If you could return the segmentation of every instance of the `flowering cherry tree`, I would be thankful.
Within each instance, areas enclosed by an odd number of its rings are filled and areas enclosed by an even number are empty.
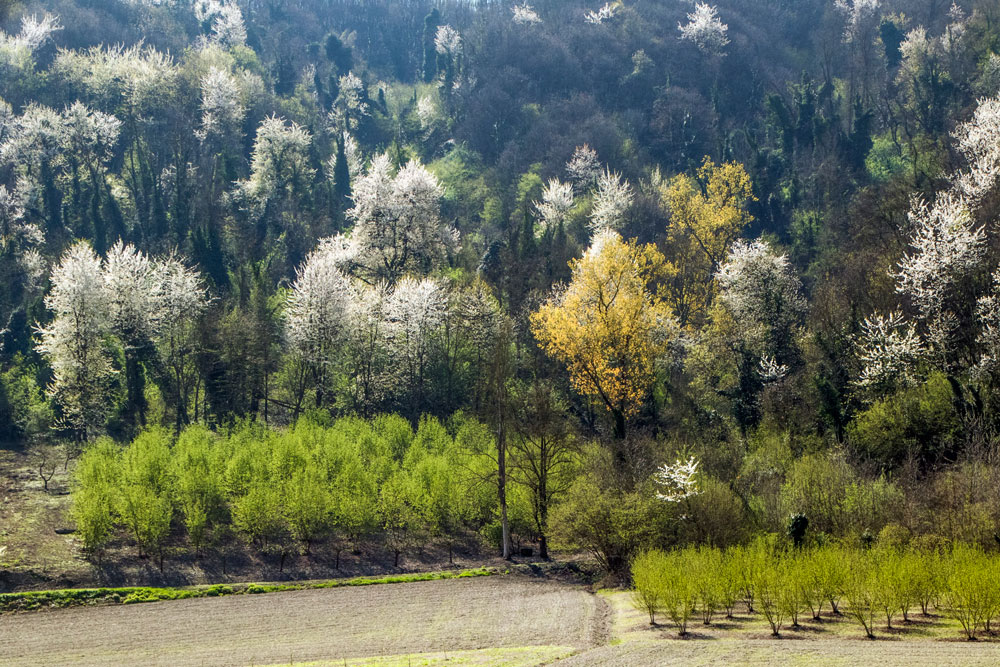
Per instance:
[[[633,191],[631,185],[617,173],[606,169],[599,178],[594,195],[590,224],[591,230],[595,233],[606,230],[616,230],[620,228],[624,220],[625,213],[632,203],[633,199]]]
[[[896,275],[898,292],[910,297],[927,329],[929,339],[940,360],[949,351],[950,339],[957,324],[955,313],[955,300],[964,300],[960,287],[969,276],[980,267],[984,259],[986,238],[984,229],[974,223],[966,200],[951,193],[941,193],[931,206],[922,200],[915,201],[909,213],[909,219],[912,226],[911,249],[901,261]]]
[[[666,502],[675,503],[700,494],[697,478],[698,461],[692,455],[687,461],[677,460],[673,463],[662,465],[654,474],[654,480],[660,487],[656,494],[657,498]]]
[[[38,349],[47,359],[53,371],[53,378],[46,391],[61,408],[64,426],[72,430],[79,440],[86,441],[99,431],[108,409],[107,390],[113,371],[105,342],[110,326],[107,292],[100,260],[86,242],[79,242],[66,251],[51,275],[52,288],[45,300],[47,308],[53,312],[53,320],[40,330]]]
[[[541,200],[533,202],[542,224],[542,231],[545,232],[554,230],[565,221],[567,214],[574,204],[573,189],[572,184],[561,182],[557,179],[551,179],[543,190]]]
[[[352,269],[359,275],[370,281],[385,280],[392,286],[407,272],[426,274],[441,263],[447,251],[456,245],[457,232],[440,219],[440,202],[443,191],[436,177],[417,161],[411,161],[394,174],[387,153],[373,158],[366,174],[355,181],[353,187],[354,206],[347,213],[354,222],[351,238],[358,250]]]
[[[678,24],[678,29],[681,34],[680,39],[691,41],[702,51],[713,53],[721,53],[722,49],[730,42],[726,35],[729,27],[718,18],[717,8],[706,3],[696,3],[694,12],[687,15],[688,23],[683,25]]]
[[[857,345],[857,355],[862,364],[862,372],[856,383],[862,387],[880,393],[911,383],[916,377],[915,371],[918,363],[927,353],[925,345],[912,322],[907,322],[899,311],[886,314],[874,314],[862,321],[861,332]]]

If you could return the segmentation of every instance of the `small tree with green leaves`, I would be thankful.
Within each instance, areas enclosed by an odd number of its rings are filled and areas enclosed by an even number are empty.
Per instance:
[[[677,627],[679,636],[686,636],[688,623],[695,613],[698,601],[698,591],[690,572],[687,570],[688,562],[679,552],[672,552],[668,556],[664,565],[664,580],[662,601],[664,609],[670,619]]]
[[[631,593],[633,605],[638,609],[645,611],[649,615],[650,625],[656,625],[655,615],[663,607],[664,589],[665,583],[664,579],[669,567],[668,556],[659,550],[651,550],[642,553],[634,559],[631,570],[633,586]]]
[[[847,604],[847,613],[862,626],[868,638],[874,639],[875,616],[879,613],[878,580],[878,569],[876,565],[867,553],[853,555],[844,582],[844,594]]]
[[[71,512],[85,550],[99,559],[115,525],[115,502],[117,494],[116,489],[121,473],[118,449],[110,439],[102,438],[94,443],[83,452],[75,471],[75,487]]]

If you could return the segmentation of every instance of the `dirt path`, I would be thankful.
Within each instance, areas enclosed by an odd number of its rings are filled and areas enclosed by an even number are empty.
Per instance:
[[[108,665],[113,664],[174,665],[225,665],[268,664],[448,650],[553,645],[582,648],[595,646],[602,634],[601,601],[581,588],[512,576],[495,577],[199,599],[120,606],[67,609],[0,617],[0,665]]]
[[[837,665],[921,666],[938,667],[942,665],[993,666],[1000,664],[1000,646],[995,644],[933,641],[871,641],[859,639],[806,639],[784,640],[757,639],[687,640],[672,640],[653,642],[638,641],[587,650],[556,663],[561,667],[648,667],[671,665]]]

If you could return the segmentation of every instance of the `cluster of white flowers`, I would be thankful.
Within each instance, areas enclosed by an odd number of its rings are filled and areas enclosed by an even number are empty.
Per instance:
[[[779,363],[772,355],[764,354],[758,362],[757,374],[763,384],[769,384],[778,383],[786,377],[789,369],[787,365]]]
[[[350,363],[360,399],[368,403],[379,400],[392,386],[408,387],[421,376],[430,360],[433,342],[444,322],[448,297],[443,286],[435,279],[405,276],[393,286],[381,281],[370,285],[353,281],[343,268],[352,262],[353,245],[347,237],[339,236],[321,242],[299,270],[289,295],[285,315],[285,330],[288,341],[301,357],[325,375],[325,368],[338,363]]]
[[[739,240],[734,243],[726,260],[719,268],[716,277],[720,290],[719,298],[731,313],[738,327],[738,335],[754,348],[768,350],[774,343],[774,333],[788,331],[801,317],[805,311],[806,303],[801,293],[801,284],[786,255],[777,255],[767,242],[761,240],[750,242]]]
[[[227,46],[241,45],[245,43],[246,37],[246,30],[242,12],[236,2],[232,0],[196,0],[193,6],[194,16],[200,23],[210,26],[213,39]]]
[[[306,261],[299,269],[288,298],[286,310],[286,334],[289,341],[302,357],[311,363],[323,366],[331,364],[338,346],[346,341],[349,334],[349,314],[355,295],[351,282],[341,269],[341,259],[337,242],[323,243],[307,257]]]
[[[678,460],[671,464],[663,464],[654,474],[654,481],[661,486],[662,490],[657,492],[657,498],[666,502],[676,503],[699,494],[700,492],[697,477],[698,461],[692,456],[686,461]]]
[[[620,228],[626,211],[631,206],[633,199],[633,191],[631,185],[626,181],[619,174],[606,169],[599,178],[596,190],[594,194],[594,202],[590,222],[591,231]]]
[[[246,107],[243,101],[244,94],[236,77],[224,70],[213,66],[201,79],[202,105],[202,129],[205,134],[216,134],[225,136],[238,131],[246,114]]]
[[[435,100],[430,95],[426,95],[419,98],[416,108],[416,113],[421,125],[421,128],[426,130],[432,127],[441,117],[441,113]]]
[[[602,7],[595,11],[593,10],[586,13],[583,19],[588,23],[599,25],[614,18],[621,6],[620,0],[613,3],[609,2],[605,3]]]
[[[914,325],[906,320],[900,312],[892,312],[887,315],[876,313],[863,320],[861,333],[857,345],[857,355],[862,364],[862,371],[857,382],[859,386],[879,391],[892,389],[901,385],[907,385],[915,379],[915,370],[917,365],[926,354],[927,350]]]
[[[523,4],[521,5],[515,5],[512,9],[514,23],[526,25],[542,23],[542,20],[534,9],[529,4]]]
[[[541,221],[541,232],[555,230],[560,223],[564,222],[567,214],[574,204],[574,197],[572,184],[562,182],[557,179],[551,179],[543,191],[541,200],[533,203]]]
[[[440,25],[437,30],[434,41],[436,52],[441,55],[454,56],[461,54],[462,50],[462,39],[460,33],[450,25]]]
[[[979,101],[972,119],[959,125],[954,134],[959,149],[968,162],[968,170],[960,172],[955,181],[956,186],[970,201],[977,202],[992,190],[1000,176],[1000,98],[987,98]]]
[[[109,334],[115,334],[126,349],[144,339],[156,339],[197,317],[208,301],[199,276],[172,256],[161,262],[153,260],[140,251],[119,241],[102,262],[86,242],[78,242],[66,252],[50,276],[52,288],[44,301],[55,317],[41,330],[38,348],[47,358],[53,370],[53,379],[48,391],[60,405],[68,426],[77,429],[86,437],[101,423],[109,405],[105,390],[113,370],[104,339]]]
[[[691,41],[696,44],[699,49],[706,52],[719,53],[729,42],[727,36],[728,26],[719,19],[717,13],[717,8],[706,3],[696,3],[694,12],[687,15],[688,23],[684,25],[678,24],[678,29],[681,34],[681,39]]]
[[[910,243],[912,250],[904,256],[895,275],[897,279],[897,291],[910,297],[927,325],[930,338],[941,353],[945,350],[956,321],[946,304],[953,288],[967,275],[979,268],[984,258],[986,238],[984,229],[973,222],[967,201],[950,193],[941,193],[932,206],[921,200],[915,200],[908,217],[914,229]]]
[[[114,107],[119,100],[124,101],[132,113],[140,110],[145,104],[158,102],[165,92],[171,88],[179,75],[179,71],[170,56],[154,49],[137,44],[129,47],[120,44],[115,46],[92,48],[84,51],[60,50],[52,69],[55,74],[64,80],[83,87],[94,97],[104,100],[109,107]]]
[[[566,165],[566,171],[569,178],[577,192],[584,192],[594,185],[601,173],[597,152],[585,144],[576,148],[571,158]]]
[[[339,128],[345,131],[352,131],[357,129],[360,119],[370,114],[370,110],[365,89],[364,82],[351,71],[340,77],[338,83],[338,95],[329,114],[328,120],[333,129]]]
[[[314,171],[310,165],[309,151],[311,143],[311,135],[304,127],[276,116],[272,116],[264,119],[258,129],[251,158],[251,173],[249,179],[237,183],[236,196],[242,197],[245,204],[251,211],[260,212],[267,203],[283,189],[293,183],[306,183],[311,181]]]
[[[33,55],[36,50],[51,37],[54,32],[62,29],[58,17],[49,13],[44,13],[41,19],[34,15],[22,17],[21,30],[17,35],[8,35],[0,30],[0,72],[7,70],[23,71],[30,70],[33,65]]]
[[[436,177],[417,161],[411,161],[394,174],[389,156],[382,154],[373,158],[366,174],[357,179],[353,185],[354,207],[347,213],[355,224],[351,237],[358,246],[358,271],[393,284],[408,271],[425,274],[439,264],[447,250],[455,246],[458,232],[440,220],[440,202],[443,191]]]

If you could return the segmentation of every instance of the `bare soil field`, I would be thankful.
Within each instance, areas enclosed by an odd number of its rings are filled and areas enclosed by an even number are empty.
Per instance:
[[[582,588],[513,576],[483,578],[200,599],[121,606],[66,609],[0,616],[0,665],[242,665],[326,661],[375,656],[500,647],[561,646],[572,652],[604,643],[604,602]]]
[[[595,666],[694,665],[1000,665],[1000,643],[991,638],[977,642],[962,641],[956,623],[941,617],[917,618],[892,630],[881,628],[878,641],[864,640],[860,629],[846,618],[829,616],[784,630],[780,639],[771,639],[765,622],[757,616],[738,615],[733,620],[718,619],[709,626],[693,621],[688,639],[678,639],[673,626],[649,626],[647,616],[631,607],[627,591],[605,591],[595,594],[578,584],[514,575],[210,598],[116,606],[84,607],[0,616],[0,665],[294,665],[317,667],[479,665],[526,667],[537,665]]]

